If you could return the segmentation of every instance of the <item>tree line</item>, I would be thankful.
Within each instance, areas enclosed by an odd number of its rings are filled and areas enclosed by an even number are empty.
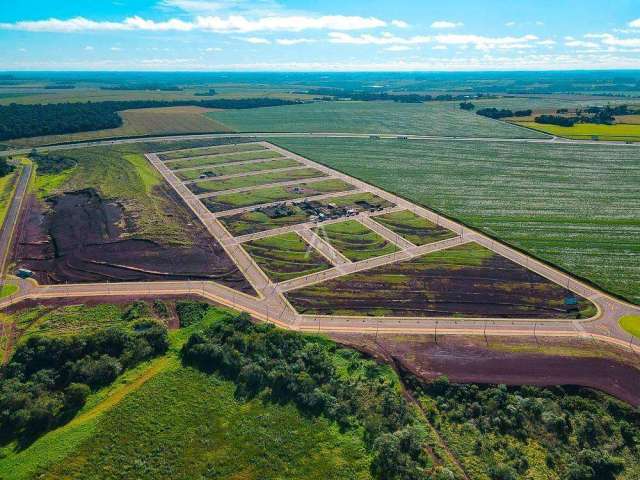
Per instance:
[[[501,109],[490,107],[492,108],[487,108],[481,109],[476,112],[479,115],[494,119],[499,119],[511,117],[526,117],[532,115],[532,110],[528,109],[524,110],[519,110],[513,111],[509,109]]]
[[[547,114],[539,116],[535,118],[535,123],[557,125],[567,127],[571,127],[578,123],[585,123],[610,125],[615,122],[615,117],[621,115],[630,115],[639,113],[636,110],[630,109],[628,105],[618,105],[614,106],[609,105],[602,107],[596,106],[588,107],[583,110],[577,109],[574,116],[564,116],[559,114],[568,114],[568,109],[559,109],[556,115]]]
[[[0,178],[4,177],[5,176],[14,171],[15,167],[7,162],[6,158],[2,157],[0,157]]]
[[[9,105],[0,106],[0,140],[5,140],[46,135],[63,134],[91,131],[120,127],[124,122],[117,112],[122,110],[195,105],[206,108],[231,109],[244,109],[297,104],[302,102],[272,98],[247,98],[239,99],[184,100],[176,101],[115,101],[26,105],[13,103]]]
[[[434,96],[427,94],[423,95],[410,93],[406,94],[392,94],[385,92],[366,92],[354,90],[349,90],[329,88],[320,88],[318,89],[313,89],[303,92],[296,92],[306,94],[322,96],[324,100],[332,100],[336,98],[343,99],[348,99],[358,101],[391,101],[401,103],[421,103],[433,101],[444,101],[465,100],[471,97],[476,98],[492,98],[481,94],[475,95],[459,95],[443,94]]]
[[[145,360],[165,353],[169,345],[167,331],[163,325],[151,320],[137,320],[131,330],[114,327],[88,334],[57,338],[44,336],[32,336],[18,346],[9,363],[0,369],[0,442],[5,443],[16,440],[22,443],[29,443],[40,435],[69,421],[84,404],[88,395],[93,391],[110,384],[124,371]]]

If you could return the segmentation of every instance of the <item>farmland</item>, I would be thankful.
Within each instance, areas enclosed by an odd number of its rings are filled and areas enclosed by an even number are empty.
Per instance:
[[[396,246],[379,235],[366,227],[356,220],[350,220],[344,222],[322,225],[314,230],[318,235],[329,243],[348,259],[352,261],[358,261],[367,259],[392,253],[398,250]]]
[[[476,244],[472,243],[425,255],[415,259],[378,267],[364,272],[351,274],[287,293],[287,298],[299,312],[309,314],[325,314],[391,316],[455,317],[497,317],[524,318],[575,317],[577,313],[567,312],[564,306],[565,292],[563,288],[524,268]],[[582,298],[579,302],[579,317],[588,317],[595,314],[595,307]]]
[[[260,211],[252,211],[229,216],[221,217],[220,220],[232,235],[236,236],[270,230],[275,228],[294,225],[308,221],[312,215],[297,205],[288,206],[290,212],[289,215],[272,218],[265,213]],[[358,211],[367,210],[357,202],[365,202],[383,207],[390,207],[390,203],[369,193],[359,193],[357,194],[349,195],[332,198],[329,200],[322,200],[314,203],[321,206],[325,206],[331,203],[337,207],[352,208]]]
[[[327,260],[310,247],[299,235],[294,232],[284,234],[244,243],[243,247],[251,256],[272,281],[279,282],[321,271],[331,267]]]
[[[276,139],[276,143],[291,150],[441,212],[590,281],[602,288],[640,304],[640,245],[636,240],[640,235],[640,192],[637,188],[640,178],[640,154],[634,148],[591,145],[559,145],[513,144],[494,142],[400,142],[392,140],[324,139]]]
[[[579,140],[589,140],[593,139],[605,141],[631,141],[636,142],[640,141],[640,124],[632,124],[618,123],[613,125],[586,123],[578,123],[571,127],[566,127],[555,125],[546,125],[533,122],[517,122],[526,127],[548,133],[549,134]]]
[[[265,150],[264,146],[250,142],[230,145],[215,146],[183,149],[159,154],[158,157],[162,160],[171,160],[198,156],[240,152],[251,151]],[[237,139],[238,143],[244,139]]]
[[[423,217],[417,215],[410,211],[400,211],[372,217],[375,221],[409,241],[415,245],[423,245],[453,237],[455,234],[449,230],[438,226]]]
[[[227,128],[205,114],[211,110],[199,107],[186,106],[182,107],[150,108],[146,109],[126,110],[119,113],[123,120],[123,125],[117,128],[69,134],[44,136],[28,138],[11,141],[11,145],[26,147],[59,143],[83,141],[107,138],[198,133],[228,132]]]
[[[204,167],[200,169],[192,170],[191,169],[177,172],[176,175],[183,180],[197,180],[201,175],[214,176],[220,176],[238,174],[253,172],[300,166],[297,161],[289,158],[277,158],[277,159],[252,163],[235,163],[224,165]]]
[[[355,187],[338,179],[329,179],[308,183],[303,183],[293,186],[277,186],[257,188],[247,192],[223,194],[203,199],[203,202],[210,211],[215,212],[236,208],[244,207],[266,203],[284,201],[328,193],[352,190]]]
[[[176,170],[186,168],[192,168],[216,164],[239,162],[261,159],[277,158],[281,156],[278,152],[272,151],[263,151],[260,150],[254,151],[224,154],[199,156],[187,159],[171,160],[167,161],[167,164],[171,169]]]
[[[432,102],[421,104],[408,104],[389,102],[341,102],[318,102],[299,105],[263,108],[250,111],[231,110],[210,112],[208,115],[228,128],[240,132],[336,132],[410,134],[456,136],[500,137],[511,138],[545,138],[544,134],[535,132],[502,122],[497,122],[459,109],[458,102]]]
[[[216,192],[241,188],[245,188],[275,183],[324,177],[326,174],[314,168],[305,167],[286,171],[260,173],[218,180],[210,180],[189,184],[188,188],[196,194],[203,194],[212,192]]]

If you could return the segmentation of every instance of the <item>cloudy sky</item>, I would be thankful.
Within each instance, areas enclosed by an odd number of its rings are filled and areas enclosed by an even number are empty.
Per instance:
[[[284,71],[297,70],[498,70],[624,68],[640,68],[640,0],[332,0],[65,0],[0,0],[0,69],[7,70],[271,70]]]

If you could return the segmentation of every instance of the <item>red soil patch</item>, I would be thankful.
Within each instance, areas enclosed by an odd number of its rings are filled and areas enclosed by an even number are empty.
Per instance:
[[[399,338],[367,335],[349,334],[333,334],[332,338],[341,343],[355,348],[382,360],[393,362],[402,369],[424,380],[429,380],[445,375],[454,383],[464,383],[554,386],[558,385],[587,387],[600,390],[636,406],[640,406],[640,371],[625,361],[596,357],[583,357],[538,353],[525,353],[498,351],[467,340],[449,337],[440,338],[436,344],[433,337],[420,336]],[[581,346],[576,343],[573,347]]]
[[[143,238],[136,238],[134,225],[128,225],[122,208],[117,202],[106,202],[93,190],[75,191],[48,199],[46,207],[32,197],[27,206],[20,227],[15,255],[16,264],[34,271],[36,279],[43,284],[134,281],[192,280],[213,280],[248,293],[253,293],[252,288],[216,240],[194,219],[186,219],[193,234],[193,245],[186,247],[165,245]]]

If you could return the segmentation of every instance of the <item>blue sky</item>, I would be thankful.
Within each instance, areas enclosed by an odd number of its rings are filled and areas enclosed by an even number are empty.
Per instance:
[[[66,0],[0,0],[0,68],[7,70],[249,70],[303,71],[404,70],[536,70],[640,68],[640,0],[630,0],[335,0]]]

